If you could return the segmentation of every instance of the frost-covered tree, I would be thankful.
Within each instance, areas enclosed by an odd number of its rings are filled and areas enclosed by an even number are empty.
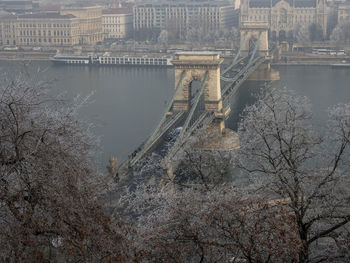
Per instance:
[[[181,175],[196,183],[183,186],[174,179],[175,184],[161,187],[149,185],[135,195],[130,207],[137,210],[138,222],[138,236],[135,240],[138,255],[146,262],[158,261],[181,262],[218,262],[233,260],[244,262],[326,262],[332,261],[345,262],[349,259],[350,183],[349,169],[350,117],[350,104],[340,104],[329,110],[330,121],[327,128],[316,130],[310,123],[312,116],[308,100],[284,89],[267,88],[254,105],[247,107],[239,127],[240,149],[233,152],[229,159],[218,158],[217,152],[202,152],[189,147],[180,155],[185,161],[188,170]],[[246,177],[248,182],[241,184],[238,180],[227,181],[213,180],[218,174],[221,161],[241,170],[239,176],[235,169],[230,170],[233,176]],[[211,180],[209,185],[202,178]]]
[[[162,30],[159,35],[158,38],[157,43],[158,41],[158,44],[162,46],[162,47],[166,49],[168,44],[168,31],[166,30]]]
[[[246,191],[239,191],[233,187],[221,187],[204,193],[193,189],[186,189],[182,191],[168,192],[158,192],[153,189],[149,188],[137,197],[144,207],[152,207],[151,212],[145,213],[139,218],[137,236],[134,241],[137,258],[142,262],[273,262],[296,262],[302,246],[300,241],[295,223],[295,217],[279,203],[268,203],[264,197],[255,195]]]
[[[97,201],[97,195],[104,183],[102,175],[97,172],[92,165],[94,161],[92,156],[95,140],[86,127],[77,119],[77,108],[82,104],[78,101],[72,105],[68,105],[63,100],[50,98],[47,88],[44,83],[30,82],[26,77],[20,76],[15,80],[0,84],[0,262],[48,262],[60,260],[64,262],[101,262],[108,260],[119,262],[124,259],[127,252],[123,226],[119,220],[113,220],[104,214],[101,206]]]
[[[337,43],[348,43],[350,40],[350,23],[338,23],[336,27],[333,30],[330,37],[331,40]]]
[[[302,26],[298,24],[295,30],[294,34],[297,41],[297,42],[302,43],[306,43],[310,42],[310,37],[309,28],[306,26]]]
[[[185,187],[192,185],[197,185],[208,190],[216,187],[216,186],[232,180],[232,166],[230,163],[232,157],[230,152],[215,150],[208,151],[184,146],[185,147],[177,158],[182,159],[174,171],[175,176],[171,183]]]
[[[308,29],[309,29],[310,40],[313,41],[323,41],[324,39],[323,32],[322,28],[320,24],[316,24],[314,23],[310,25]]]
[[[349,227],[350,215],[349,205],[350,197],[350,177],[349,170],[350,158],[349,154],[350,134],[350,104],[341,104],[332,108],[329,113],[330,120],[327,130],[318,132],[310,125],[311,113],[309,104],[306,98],[300,97],[284,89],[269,88],[264,95],[260,96],[258,102],[245,110],[245,114],[239,128],[241,147],[238,154],[238,166],[246,171],[251,180],[251,185],[256,185],[256,189],[265,193],[269,193],[277,199],[285,200],[286,204],[295,217],[300,239],[303,245],[303,249],[299,256],[299,262],[326,261],[331,257],[341,259],[349,258],[349,253],[340,253],[336,250],[325,250],[335,246],[339,243],[338,237],[343,240],[345,228]]]

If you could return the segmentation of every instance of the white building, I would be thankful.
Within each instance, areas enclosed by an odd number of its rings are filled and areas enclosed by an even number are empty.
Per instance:
[[[103,15],[102,13],[103,19],[103,29],[105,36],[105,38],[118,38],[120,39],[128,37],[132,31],[133,27],[133,20],[132,9],[128,8],[112,8],[104,10],[103,11]]]

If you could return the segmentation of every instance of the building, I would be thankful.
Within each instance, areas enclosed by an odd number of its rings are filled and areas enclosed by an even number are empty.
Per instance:
[[[10,13],[4,10],[0,9],[0,22],[3,17],[7,17]],[[2,38],[2,28],[0,23],[0,45],[4,44],[3,43]]]
[[[102,6],[92,6],[86,5],[80,4],[82,5],[71,5],[62,7],[60,13],[62,15],[72,15],[79,19],[79,44],[84,45],[88,45],[103,41],[104,37],[102,25]]]
[[[3,44],[16,46],[39,46],[43,47],[48,46],[68,46],[77,45],[79,42],[79,19],[72,15],[63,15],[56,13],[39,13],[35,14],[9,15],[2,18],[2,36]]]
[[[216,2],[176,2],[154,3],[148,3],[138,4],[133,8],[134,19],[133,24],[136,31],[141,29],[148,28],[148,29],[155,28],[168,30],[175,27],[178,30],[186,31],[191,24],[202,27],[207,30],[232,29],[234,22],[234,6],[232,3],[224,2]]]
[[[132,33],[133,27],[133,17],[131,8],[111,8],[102,11],[103,22],[102,23],[103,27],[103,31],[105,35],[105,38],[116,38],[120,39],[127,38]]]
[[[275,39],[276,38],[282,39],[294,36],[297,29],[301,27],[308,27],[313,24],[319,25],[322,30],[323,36],[326,36],[327,27],[328,7],[325,0],[241,0],[240,18],[240,22],[267,22],[269,25],[269,31],[271,38]]]
[[[338,17],[337,19],[338,23],[346,23],[350,22],[350,2],[346,2],[338,5]]]
[[[103,41],[102,20],[102,11],[101,7],[94,6],[88,7],[83,7],[71,6],[67,8],[63,8],[60,12],[45,12],[22,14],[13,14],[1,17],[1,37],[3,44],[8,45],[26,46],[55,47],[61,47],[79,45],[88,45]]]
[[[0,0],[0,8],[1,8],[7,11],[12,12],[19,13],[23,13],[31,11],[38,10],[39,6],[39,2],[38,1],[26,0]]]

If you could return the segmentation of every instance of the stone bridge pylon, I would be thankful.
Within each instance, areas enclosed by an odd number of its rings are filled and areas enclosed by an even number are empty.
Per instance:
[[[268,34],[268,23],[264,22],[241,22],[240,29],[240,47],[242,56],[248,56],[257,43],[258,46],[257,49],[259,56],[265,56],[265,57],[269,55]]]
[[[222,102],[220,80],[220,66],[223,61],[218,53],[214,52],[195,52],[191,51],[189,52],[180,52],[176,54],[174,60],[171,62],[174,64],[175,84],[176,94],[175,92],[172,110],[175,111],[187,111],[190,109],[191,97],[191,85],[192,81],[197,81],[201,82],[205,81],[204,86],[204,102],[206,111],[215,112],[222,112]]]

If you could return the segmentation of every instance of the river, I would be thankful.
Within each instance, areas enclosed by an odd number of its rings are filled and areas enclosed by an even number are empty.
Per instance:
[[[172,68],[130,67],[101,67],[53,65],[49,62],[35,62],[29,64],[30,71],[35,72],[39,67],[45,71],[38,78],[52,81],[51,87],[53,94],[64,93],[68,100],[78,95],[86,96],[92,93],[91,102],[82,109],[80,115],[82,119],[94,124],[93,132],[101,139],[101,154],[98,158],[101,164],[106,164],[108,158],[111,154],[123,160],[146,139],[150,134],[162,115],[166,104],[171,99],[174,89],[174,77]],[[279,68],[281,80],[275,85],[293,90],[299,95],[306,96],[310,99],[317,124],[322,124],[326,118],[326,111],[329,106],[342,102],[350,102],[350,69],[334,69],[324,66],[284,66]],[[239,114],[246,104],[252,103],[254,99],[251,94],[257,92],[263,84],[249,81],[242,85],[232,100],[232,113],[227,125],[235,130]],[[0,61],[0,71],[9,73],[13,75],[22,68],[22,62]]]

